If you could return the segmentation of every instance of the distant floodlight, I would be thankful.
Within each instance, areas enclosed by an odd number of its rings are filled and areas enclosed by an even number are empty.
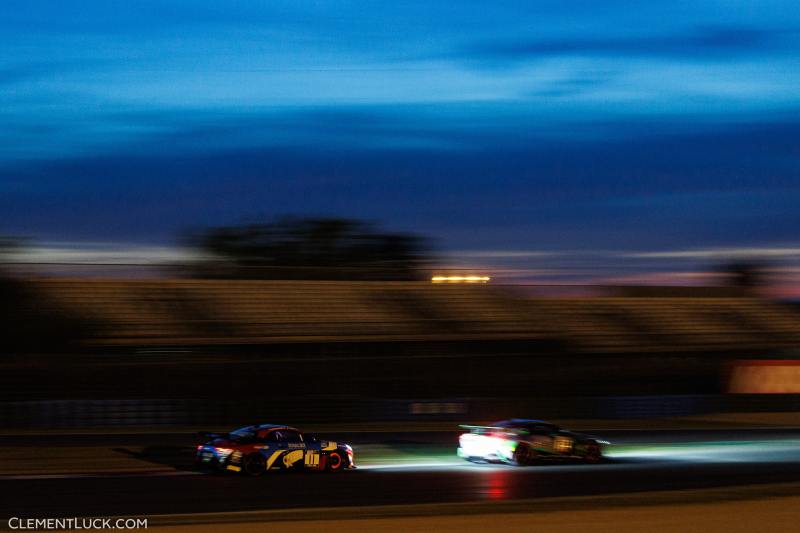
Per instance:
[[[488,276],[480,276],[470,275],[468,276],[434,276],[430,279],[432,283],[485,283],[489,282],[491,278]]]

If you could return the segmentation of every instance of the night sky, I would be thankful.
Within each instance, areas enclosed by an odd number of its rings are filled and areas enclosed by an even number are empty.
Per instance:
[[[60,1],[4,0],[0,8],[0,234],[31,237],[42,253],[85,247],[164,252],[188,228],[264,220],[282,214],[347,216],[375,221],[387,229],[424,234],[451,264],[485,267],[515,280],[557,279],[564,274],[621,279],[683,279],[727,258],[763,257],[788,280],[800,278],[800,15],[793,1],[618,2],[614,1],[371,2],[103,0]]]

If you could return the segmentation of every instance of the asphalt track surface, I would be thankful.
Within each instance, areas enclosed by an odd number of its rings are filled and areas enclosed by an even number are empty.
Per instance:
[[[50,446],[145,446],[145,457],[161,468],[155,473],[18,477],[0,475],[0,513],[2,517],[137,516],[156,514],[222,512],[246,510],[368,506],[372,505],[492,501],[727,486],[800,481],[800,429],[775,430],[679,431],[596,431],[592,433],[627,447],[626,452],[616,454],[606,463],[594,465],[554,463],[521,468],[502,465],[475,465],[435,455],[420,455],[419,461],[397,465],[362,465],[357,470],[334,474],[318,473],[271,473],[255,479],[231,474],[198,474],[189,468],[185,453],[191,454],[195,440],[190,435],[88,435],[41,437],[0,437],[0,446],[41,446],[44,438]],[[340,440],[351,442],[357,450],[361,442],[422,445],[447,451],[457,434],[336,435]]]

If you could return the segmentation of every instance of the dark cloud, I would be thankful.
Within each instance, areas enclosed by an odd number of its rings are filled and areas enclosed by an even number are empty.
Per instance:
[[[169,241],[185,227],[236,222],[247,218],[290,213],[331,214],[371,219],[428,234],[458,248],[537,245],[569,248],[614,246],[634,249],[793,238],[799,219],[794,205],[800,202],[799,156],[793,139],[800,138],[800,121],[768,125],[717,126],[700,133],[677,132],[662,124],[609,124],[617,133],[616,139],[587,142],[537,141],[518,137],[514,131],[476,136],[458,149],[347,147],[317,138],[317,145],[171,152],[158,147],[114,154],[7,167],[2,176],[17,185],[0,196],[0,208],[7,222],[4,232],[40,235],[52,239]],[[213,120],[209,131],[199,125],[180,134],[184,139],[196,136],[205,143],[218,123]],[[341,120],[380,122],[366,114],[343,114]],[[336,117],[327,114],[320,122],[335,131]],[[316,120],[313,115],[304,118],[310,125]]]
[[[567,77],[549,82],[544,87],[532,92],[530,96],[537,97],[569,97],[578,95],[592,91],[609,83],[614,77],[611,72],[590,71],[577,75]]]
[[[696,58],[719,57],[766,52],[778,48],[781,38],[796,31],[767,29],[740,26],[701,27],[689,32],[664,35],[624,36],[599,36],[501,41],[483,43],[465,48],[458,54],[469,61],[478,59],[513,62],[559,55],[575,55],[654,56]]]

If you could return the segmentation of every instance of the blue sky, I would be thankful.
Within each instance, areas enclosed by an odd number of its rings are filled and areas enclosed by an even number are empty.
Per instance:
[[[548,266],[540,254],[601,253],[615,257],[621,273],[633,254],[691,251],[700,263],[718,250],[785,249],[780,262],[800,262],[791,252],[800,245],[800,13],[790,1],[627,2],[609,1],[478,2],[128,1],[4,1],[0,9],[0,234],[27,235],[40,242],[169,245],[186,228],[264,219],[286,213],[357,217],[427,235],[456,262],[483,260],[491,267]],[[671,269],[695,267],[672,263]]]

